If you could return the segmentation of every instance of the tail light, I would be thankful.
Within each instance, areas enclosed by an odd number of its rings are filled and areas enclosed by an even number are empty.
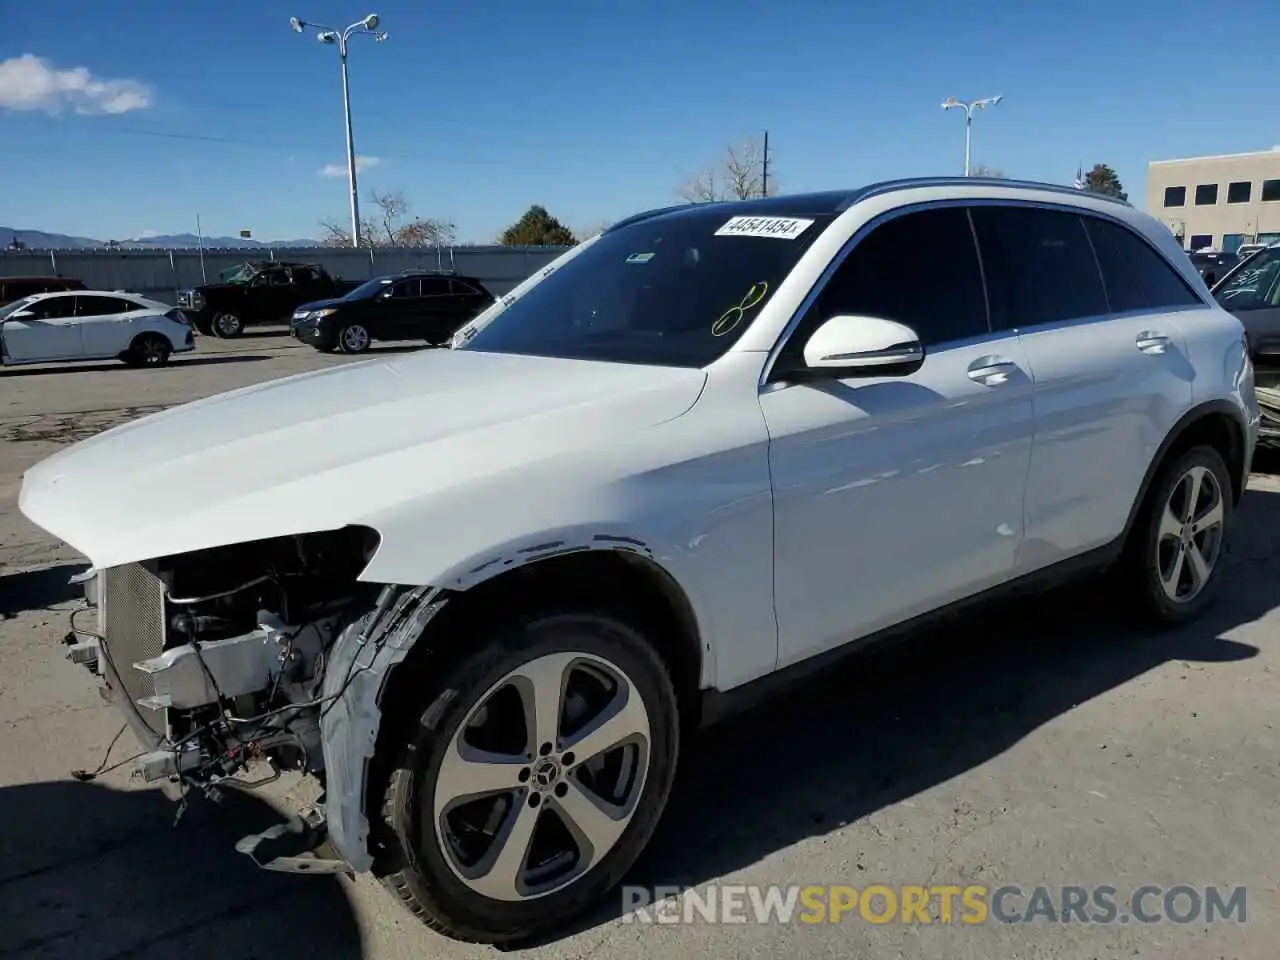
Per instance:
[[[182,310],[174,308],[164,313],[167,318],[177,323],[190,326],[190,321]]]

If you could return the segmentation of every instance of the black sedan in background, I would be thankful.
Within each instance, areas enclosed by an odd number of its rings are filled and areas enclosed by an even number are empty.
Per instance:
[[[325,352],[362,353],[376,340],[422,340],[433,345],[447,343],[457,329],[494,302],[494,298],[477,279],[435,271],[411,271],[367,281],[341,298],[303,304],[294,312],[291,322],[291,334],[301,341]]]

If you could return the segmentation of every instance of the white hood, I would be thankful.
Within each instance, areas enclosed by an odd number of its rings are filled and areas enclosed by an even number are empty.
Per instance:
[[[605,442],[680,416],[694,404],[706,380],[702,370],[604,363],[445,350],[426,350],[387,361],[375,360],[282,379],[189,403],[112,429],[50,457],[26,473],[19,503],[26,517],[83,553],[99,568],[224,544],[363,523],[376,527],[402,503],[457,488],[501,472],[521,470],[591,444]]]

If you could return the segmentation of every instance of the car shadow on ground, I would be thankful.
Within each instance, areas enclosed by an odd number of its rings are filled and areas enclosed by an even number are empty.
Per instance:
[[[59,958],[248,958],[261,957],[358,958],[364,954],[358,925],[342,881],[316,875],[303,877],[260,870],[233,848],[236,840],[279,819],[266,803],[255,797],[233,793],[214,809],[193,808],[175,827],[175,806],[156,790],[117,790],[90,783],[64,781],[0,787],[0,956]]]
[[[26,611],[47,609],[65,601],[85,596],[83,586],[69,583],[70,577],[88,569],[88,563],[80,562],[9,574],[0,575],[0,621]]]
[[[1095,579],[1032,598],[995,604],[905,641],[857,655],[791,693],[696,736],[681,760],[681,773],[656,837],[624,883],[635,885],[689,887],[711,882],[811,837],[822,836],[955,777],[995,757],[1057,716],[1172,660],[1214,665],[1257,656],[1255,647],[1226,638],[1225,633],[1280,607],[1280,494],[1253,489],[1241,506],[1217,604],[1199,621],[1171,630],[1147,633],[1123,626],[1110,591]],[[580,923],[517,949],[539,946],[619,917],[622,902],[616,893]]]
[[[121,370],[136,369],[127,367],[119,362],[107,360],[92,363],[21,367],[0,372],[0,377],[14,377],[59,374],[98,373],[109,373],[118,374]],[[153,369],[162,370],[194,366],[260,361],[271,359],[268,355],[248,354],[226,354],[217,356],[175,357],[167,366]]]

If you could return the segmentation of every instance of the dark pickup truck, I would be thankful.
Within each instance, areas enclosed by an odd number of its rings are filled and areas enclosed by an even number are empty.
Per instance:
[[[321,266],[314,264],[273,261],[245,263],[221,273],[220,282],[179,291],[177,304],[188,316],[199,333],[226,338],[238,337],[248,324],[287,324],[296,307],[304,303],[339,297],[358,286],[360,281],[346,281],[333,277]]]

